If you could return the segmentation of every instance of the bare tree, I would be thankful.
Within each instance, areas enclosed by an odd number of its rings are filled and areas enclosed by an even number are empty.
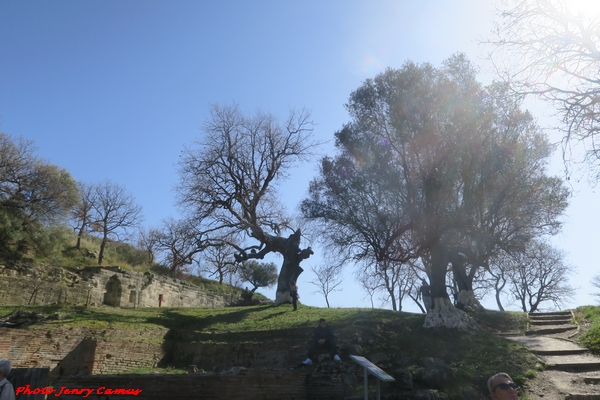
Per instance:
[[[493,290],[495,300],[499,310],[501,311],[505,311],[504,307],[502,303],[501,296],[509,283],[509,277],[508,272],[513,264],[511,260],[512,256],[506,252],[502,251],[490,258],[490,260],[486,267],[487,276],[482,281],[482,286],[484,289]]]
[[[330,264],[324,264],[317,266],[311,266],[311,271],[315,274],[315,278],[308,282],[317,287],[317,290],[312,293],[319,293],[323,295],[326,301],[327,307],[330,309],[329,296],[332,292],[341,290],[337,288],[342,284],[341,266]]]
[[[147,253],[149,265],[155,263],[155,253],[157,252],[158,238],[161,232],[156,228],[151,228],[147,229],[140,229],[137,242],[138,248]]]
[[[85,234],[94,223],[93,219],[94,204],[96,201],[96,188],[94,185],[81,182],[78,182],[79,196],[79,202],[72,208],[71,215],[71,220],[74,223],[73,228],[77,233],[76,249],[81,249],[81,240]]]
[[[600,302],[600,275],[595,275],[592,279],[591,283],[593,287],[594,287],[599,290],[599,291],[592,293],[591,294],[599,299]]]
[[[509,290],[515,299],[520,302],[523,312],[534,312],[539,310],[541,303],[550,302],[557,308],[566,303],[574,296],[574,289],[567,284],[567,278],[573,274],[573,268],[564,263],[564,253],[553,248],[548,244],[542,241],[532,241],[525,253],[518,254],[511,260],[505,260],[512,264],[506,267],[510,283]]]
[[[361,285],[365,290],[370,301],[372,309],[374,307],[374,297],[380,288],[381,284],[379,280],[367,269],[359,269],[356,275],[356,279]]]
[[[225,245],[208,246],[202,253],[202,258],[203,262],[201,264],[200,270],[208,275],[208,277],[217,277],[219,284],[222,284],[227,277],[236,273],[238,269],[238,264],[235,262],[233,254],[235,248]]]
[[[495,33],[486,43],[491,44],[493,49],[489,56],[501,77],[517,92],[524,95],[534,95],[553,103],[563,120],[563,155],[568,166],[569,161],[583,161],[572,159],[571,143],[583,144],[586,152],[586,159],[594,173],[596,182],[600,177],[600,149],[598,145],[598,134],[600,130],[600,77],[598,73],[600,66],[600,15],[594,12],[578,13],[571,7],[572,0],[517,0],[505,2],[505,6],[500,11]]]
[[[180,163],[180,182],[178,186],[179,205],[197,221],[198,229],[206,233],[208,245],[230,245],[236,249],[235,258],[237,262],[253,259],[263,259],[268,253],[275,252],[283,255],[283,263],[279,275],[275,304],[282,304],[289,296],[289,282],[295,282],[303,270],[300,266],[301,261],[313,254],[312,248],[300,248],[301,231],[292,229],[290,221],[278,200],[276,185],[296,162],[305,160],[317,143],[311,139],[312,129],[309,113],[292,111],[286,120],[281,122],[271,115],[258,112],[252,117],[243,116],[236,105],[226,106],[213,105],[210,111],[210,118],[203,126],[205,135],[195,148],[185,148]],[[241,237],[239,244],[227,242],[230,237]],[[286,229],[292,233],[287,237],[282,236]]]
[[[171,217],[162,221],[161,228],[154,231],[153,236],[154,246],[156,250],[162,256],[160,261],[169,268],[171,274],[176,275],[180,273],[186,272],[190,265],[192,265],[197,255],[206,248],[206,242],[203,233],[198,231],[194,223],[189,220],[177,220]]]
[[[130,229],[135,227],[142,222],[141,207],[136,204],[132,194],[126,191],[125,187],[107,180],[95,186],[95,201],[93,205],[93,231],[101,237],[101,244],[98,259],[98,265],[102,264],[107,243],[113,238],[117,240],[123,240],[129,232]]]

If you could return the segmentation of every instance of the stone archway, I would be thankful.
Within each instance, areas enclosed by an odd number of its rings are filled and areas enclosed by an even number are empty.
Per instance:
[[[121,283],[116,275],[113,275],[108,281],[106,285],[106,291],[104,295],[104,299],[103,304],[112,306],[116,307],[120,307],[122,291]]]

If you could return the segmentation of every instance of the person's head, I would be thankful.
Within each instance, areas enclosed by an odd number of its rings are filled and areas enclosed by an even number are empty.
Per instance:
[[[489,378],[487,383],[488,389],[493,400],[518,400],[517,388],[512,379],[508,374],[504,373],[498,373]]]
[[[12,368],[12,366],[11,362],[7,359],[0,359],[0,380],[6,378],[10,372]]]
[[[319,321],[319,325],[321,328],[325,328],[327,325],[327,323],[325,319],[323,318],[322,317]]]

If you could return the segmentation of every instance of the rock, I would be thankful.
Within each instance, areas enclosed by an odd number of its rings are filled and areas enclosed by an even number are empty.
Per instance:
[[[420,376],[420,380],[427,384],[428,386],[441,389],[448,383],[455,379],[456,375],[453,369],[438,359],[428,357],[420,359],[420,363],[424,366],[424,370]]]
[[[362,354],[362,348],[361,346],[357,344],[348,343],[344,343],[339,346],[339,348],[340,354],[349,355],[356,355],[361,356]]]
[[[408,392],[402,394],[397,396],[388,396],[384,398],[389,400],[394,399],[403,400],[407,399],[414,400],[448,400],[448,396],[446,394],[433,389],[423,389],[425,390],[420,390]]]
[[[66,313],[56,313],[47,317],[48,320],[63,320],[71,318],[71,315]]]
[[[464,397],[465,400],[481,400],[482,398],[481,394],[475,388],[468,386],[470,387],[466,387],[462,388],[462,393]]]
[[[357,377],[353,374],[344,374],[342,378],[343,378],[343,382],[345,385],[352,386],[356,385],[358,382],[358,381]]]
[[[390,356],[384,353],[377,353],[368,357],[369,359],[372,363],[377,365],[381,363],[388,362],[390,361]]]
[[[0,318],[0,327],[16,328],[33,324],[43,321],[46,317],[42,314],[38,313],[32,313],[24,311],[16,310],[9,314],[4,317]]]
[[[416,364],[416,360],[410,357],[404,356],[397,359],[396,362],[399,366],[404,367]]]
[[[395,379],[394,385],[399,388],[404,389],[413,389],[413,377],[411,373],[408,369],[400,368],[394,371],[393,376]]]

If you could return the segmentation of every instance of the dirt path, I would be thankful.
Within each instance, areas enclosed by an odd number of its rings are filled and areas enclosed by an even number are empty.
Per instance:
[[[532,400],[542,399],[547,400],[600,400],[600,357],[592,355],[586,349],[579,346],[575,341],[580,331],[569,311],[561,313],[537,313],[529,315],[529,328],[525,336],[507,337],[522,344],[538,357],[545,367],[544,371],[538,373],[537,379],[530,381],[525,389],[525,396]]]

